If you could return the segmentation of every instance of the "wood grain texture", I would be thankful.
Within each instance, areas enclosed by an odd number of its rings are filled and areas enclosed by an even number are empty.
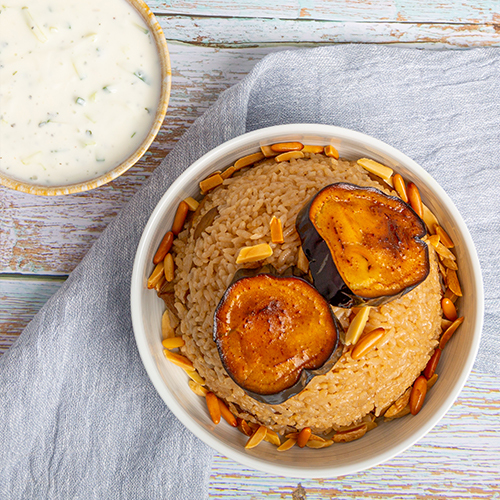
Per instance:
[[[370,0],[278,0],[271,2],[265,2],[261,0],[240,0],[236,2],[225,0],[198,1],[182,0],[149,0],[148,3],[155,13],[182,14],[193,16],[217,16],[294,19],[312,19],[342,21],[399,22],[428,23],[480,24],[485,23],[496,24],[500,23],[500,8],[497,0],[472,0],[468,1],[456,0]]]
[[[309,500],[332,499],[456,499],[489,499],[500,498],[500,420],[498,416],[500,398],[497,377],[472,372],[467,384],[456,402],[438,425],[423,439],[400,455],[377,467],[352,475],[331,479],[311,480],[307,479],[301,480],[273,476],[251,470],[219,455],[215,458],[210,488],[210,500],[286,499],[295,500],[302,498]]]

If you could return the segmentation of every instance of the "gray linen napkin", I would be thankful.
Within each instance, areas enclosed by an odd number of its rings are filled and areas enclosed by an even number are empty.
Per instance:
[[[500,373],[499,305],[500,177],[500,52],[496,49],[444,52],[377,46],[347,45],[323,48],[281,52],[265,57],[241,83],[223,93],[217,103],[190,128],[143,188],[109,226],[57,294],[42,309],[14,345],[0,360],[0,499],[42,498],[59,499],[202,499],[207,497],[212,452],[180,424],[158,397],[143,368],[136,349],[130,321],[129,290],[133,258],[142,231],[153,208],[173,180],[197,158],[220,143],[250,130],[282,123],[316,122],[352,128],[383,140],[415,159],[437,179],[455,202],[466,221],[477,246],[483,270],[486,295],[486,324],[476,370]]]

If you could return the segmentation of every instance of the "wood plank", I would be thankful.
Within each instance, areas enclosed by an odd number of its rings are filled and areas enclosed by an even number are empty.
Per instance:
[[[220,455],[216,455],[210,485],[210,500],[240,500],[253,498],[283,499],[281,498],[316,500],[327,498],[358,499],[444,498],[491,499],[500,497],[500,485],[497,480],[500,467],[500,421],[497,416],[500,403],[500,393],[496,376],[472,372],[467,384],[457,401],[443,419],[425,438],[402,454],[379,466],[353,475],[333,479],[311,480],[299,480],[269,475],[246,468]]]
[[[339,22],[311,20],[297,21],[283,19],[204,17],[172,16],[161,16],[159,20],[168,40],[205,45],[212,45],[220,47],[248,47],[258,45],[287,44],[313,45],[339,43],[415,44],[421,47],[444,48],[460,48],[484,46],[500,46],[500,26],[470,24],[464,25],[442,24],[411,24],[400,22],[387,23],[377,22]]]
[[[500,8],[497,0],[442,0],[438,1],[428,0],[379,0],[375,1],[357,0],[277,0],[273,2],[267,2],[263,0],[242,0],[235,2],[224,0],[212,0],[192,2],[191,0],[148,0],[148,4],[157,14],[176,14],[196,16],[273,18],[288,19],[309,19],[339,21],[402,22],[423,23],[500,24]]]

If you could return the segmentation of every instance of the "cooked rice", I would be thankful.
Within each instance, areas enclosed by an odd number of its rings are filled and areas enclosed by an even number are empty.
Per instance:
[[[208,388],[228,403],[234,414],[244,419],[260,423],[279,432],[310,427],[317,433],[324,432],[359,421],[366,414],[373,411],[378,415],[407,389],[424,368],[437,344],[441,322],[439,273],[434,252],[430,249],[431,271],[425,282],[403,297],[371,310],[367,329],[382,327],[386,329],[385,339],[379,347],[355,362],[348,353],[343,355],[330,373],[315,378],[300,394],[279,405],[269,405],[257,402],[236,385],[223,368],[213,336],[213,319],[215,308],[239,267],[234,263],[241,247],[269,242],[275,253],[255,267],[270,263],[281,272],[296,263],[300,240],[295,228],[296,216],[305,203],[321,188],[335,182],[345,181],[362,186],[372,186],[392,194],[388,186],[375,181],[356,163],[307,153],[305,158],[278,163],[273,159],[266,160],[225,180],[223,185],[208,194],[200,216],[217,205],[220,214],[197,240],[193,240],[194,227],[184,230],[174,244],[176,272],[175,283],[175,304],[180,320],[180,329],[186,343],[182,350],[205,380]],[[283,244],[270,243],[270,220],[273,215],[282,220],[285,239]],[[343,326],[348,326],[348,311],[336,309]]]

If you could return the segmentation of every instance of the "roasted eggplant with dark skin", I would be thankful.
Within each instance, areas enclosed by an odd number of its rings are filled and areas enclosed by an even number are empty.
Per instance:
[[[292,274],[279,275],[271,265],[257,270],[244,269],[237,272],[233,281],[222,298],[216,310],[214,320],[214,338],[224,367],[233,380],[253,398],[269,404],[280,404],[301,391],[313,377],[328,372],[341,354],[337,352],[340,326],[329,305],[308,281]]]
[[[430,270],[427,244],[421,240],[426,234],[425,224],[408,204],[396,197],[390,196],[375,188],[358,186],[347,183],[337,183],[325,187],[310,200],[297,216],[296,227],[302,243],[303,250],[308,260],[314,285],[317,289],[332,305],[347,308],[360,305],[377,306],[399,297],[408,292],[426,279]]]

